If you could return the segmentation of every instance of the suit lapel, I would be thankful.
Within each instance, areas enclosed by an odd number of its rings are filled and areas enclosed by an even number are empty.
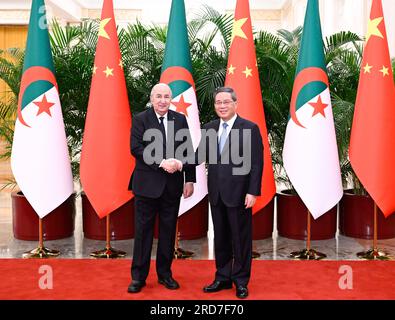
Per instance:
[[[217,149],[217,157],[218,161],[220,159],[219,144],[219,139],[218,135],[220,123],[220,119],[216,119],[208,129],[214,129],[216,133]]]
[[[174,113],[175,112],[169,109],[168,112],[167,117],[168,125],[170,120],[171,121],[173,122],[175,133],[179,128],[176,127],[178,124],[175,117]]]
[[[149,117],[148,117],[150,124],[150,128],[155,128],[160,129],[159,122],[156,114],[152,106],[148,111],[149,113]]]
[[[149,117],[148,117],[150,125],[149,126],[150,128],[154,128],[159,130],[161,133],[160,125],[156,114],[152,106],[149,110]],[[163,138],[162,142],[164,150],[164,156],[165,158],[166,150],[166,140],[165,142]],[[161,135],[162,137],[162,134]]]

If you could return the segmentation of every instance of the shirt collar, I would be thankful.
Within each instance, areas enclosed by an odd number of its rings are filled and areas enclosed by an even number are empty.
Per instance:
[[[227,121],[226,122],[228,124],[228,128],[230,129],[232,128],[235,121],[237,117],[237,116],[236,112],[235,114],[232,118]],[[223,123],[225,123],[225,121],[222,120],[224,119],[220,119],[220,128],[222,128],[223,127]]]
[[[162,116],[157,113],[154,111],[157,118],[160,123],[160,117],[164,117],[164,121],[166,121],[167,120],[168,112]]]

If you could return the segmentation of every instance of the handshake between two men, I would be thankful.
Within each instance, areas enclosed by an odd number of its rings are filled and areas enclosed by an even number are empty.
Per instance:
[[[174,158],[171,158],[167,159],[163,159],[159,167],[171,174],[177,171],[181,171],[183,166],[182,162],[179,160]],[[186,198],[190,197],[193,193],[194,191],[194,187],[193,182],[187,182],[184,184],[183,193],[183,197]]]
[[[167,159],[163,159],[159,167],[169,173],[173,173],[177,171],[181,171],[183,166],[182,162],[179,160],[174,158],[171,158]]]

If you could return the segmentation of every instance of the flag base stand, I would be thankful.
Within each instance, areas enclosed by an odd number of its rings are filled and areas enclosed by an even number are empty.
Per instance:
[[[108,247],[102,250],[92,252],[90,255],[91,256],[95,258],[121,258],[126,256],[126,252],[119,250],[117,250],[111,247]]]
[[[300,251],[291,252],[290,255],[291,257],[295,259],[306,260],[319,260],[327,257],[326,256],[326,255],[313,249],[304,249]]]
[[[375,202],[374,203],[374,215],[373,219],[374,223],[373,228],[374,232],[373,241],[373,248],[366,251],[361,252],[357,253],[357,257],[361,259],[370,260],[392,260],[392,258],[385,252],[377,248],[377,242],[377,206]]]
[[[121,258],[126,256],[126,252],[112,248],[110,244],[110,215],[109,213],[106,217],[106,248],[101,250],[92,252],[89,256],[96,258],[102,258],[107,259],[111,258],[112,259],[117,258]]]
[[[295,251],[290,253],[290,257],[301,260],[319,260],[327,257],[326,254],[322,253],[310,248],[311,230],[311,215],[309,210],[307,210],[307,248],[303,249],[300,251]]]
[[[191,258],[194,254],[194,252],[188,251],[178,247],[179,248],[175,248],[174,253],[174,258],[177,259],[186,259]]]
[[[357,253],[357,257],[361,259],[370,260],[392,260],[392,258],[385,252],[379,249],[375,248],[376,249],[369,249],[369,250]]]
[[[186,259],[191,258],[194,254],[194,252],[185,250],[179,247],[180,233],[178,230],[178,221],[177,219],[176,231],[176,235],[174,253],[174,259]]]
[[[52,250],[42,246],[40,246],[30,251],[26,252],[22,255],[22,257],[27,259],[36,258],[49,258],[56,257],[60,255],[60,251],[56,250]]]
[[[39,246],[36,248],[30,251],[25,252],[22,256],[22,257],[27,259],[36,258],[45,258],[43,259],[56,257],[60,255],[60,251],[56,250],[49,249],[45,247],[44,248],[43,239],[43,238],[42,218],[39,218]]]
[[[260,253],[256,251],[252,251],[252,259],[256,259],[260,257],[262,255]]]

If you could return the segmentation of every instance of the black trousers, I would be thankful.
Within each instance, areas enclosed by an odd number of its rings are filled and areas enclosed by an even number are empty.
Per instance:
[[[175,198],[165,189],[161,197],[153,199],[139,196],[135,196],[135,233],[133,255],[131,270],[132,280],[145,281],[149,272],[156,214],[159,214],[159,231],[158,244],[156,256],[156,269],[158,277],[165,278],[172,276],[171,267],[173,259],[175,238],[176,226],[178,215],[180,201],[180,197]]]
[[[211,205],[211,210],[214,229],[214,245],[216,264],[216,272],[215,279],[221,281],[232,281],[237,285],[247,285],[249,281],[251,272],[252,250],[252,210],[244,207],[226,207],[220,196],[217,205]]]

